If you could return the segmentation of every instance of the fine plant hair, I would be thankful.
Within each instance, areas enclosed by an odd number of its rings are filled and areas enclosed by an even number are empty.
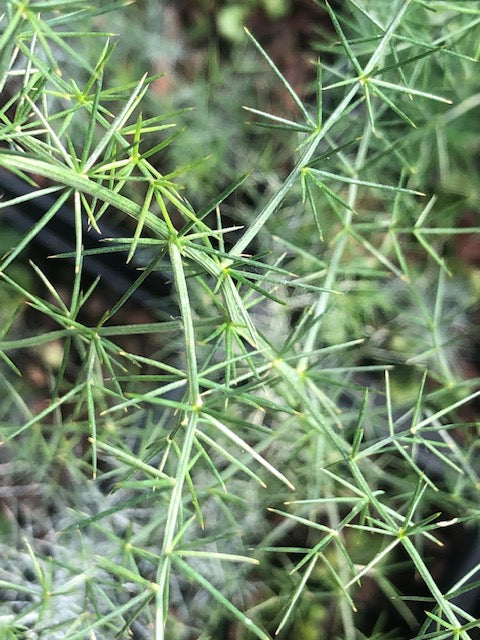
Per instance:
[[[1,498],[0,637],[66,639],[321,638],[474,638],[479,622],[467,596],[479,588],[478,561],[461,563],[447,576],[436,568],[437,553],[452,552],[452,539],[476,540],[479,523],[478,424],[471,418],[479,380],[464,375],[470,316],[478,287],[478,272],[455,259],[459,239],[478,232],[478,147],[478,73],[480,6],[470,1],[375,0],[321,1],[324,22],[313,26],[310,85],[301,95],[248,29],[243,42],[275,100],[272,110],[245,83],[247,121],[241,145],[259,144],[259,163],[229,182],[216,172],[203,195],[198,189],[211,166],[205,157],[189,166],[171,166],[178,134],[195,142],[195,114],[189,131],[178,132],[187,104],[162,112],[151,94],[156,75],[132,79],[114,61],[128,34],[128,3],[67,0],[4,1],[0,25],[0,175],[21,178],[25,193],[0,200],[0,232],[4,237],[0,267]],[[88,279],[83,266],[89,256],[119,255],[135,267],[134,281],[112,300],[107,277]],[[30,248],[54,223],[60,211],[71,212],[71,249],[37,261]],[[148,319],[128,321],[136,294],[158,273],[171,285],[171,302],[148,310]],[[28,229],[14,233],[1,214],[35,206],[47,196],[49,204]],[[42,363],[46,381],[41,389],[29,383],[32,363]],[[119,36],[109,32],[109,14],[125,29]],[[94,298],[102,308],[94,322],[89,307]],[[84,249],[90,235],[102,239],[97,248]],[[261,150],[281,149],[282,163]],[[377,611],[377,601],[388,602],[389,614]]]

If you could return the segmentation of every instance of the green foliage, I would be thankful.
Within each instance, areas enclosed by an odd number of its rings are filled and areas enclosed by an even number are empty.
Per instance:
[[[221,7],[219,7],[216,20],[219,34],[230,41],[238,43],[243,41],[244,37],[243,27],[251,12],[257,9],[263,10],[268,17],[272,19],[277,19],[286,16],[291,8],[289,0],[253,0],[246,3],[233,2]]]
[[[193,167],[171,166],[181,105],[151,113],[153,76],[118,83],[112,35],[95,30],[99,4],[71,1],[7,1],[0,27],[0,82],[5,96],[0,112],[0,167],[27,180],[32,190],[15,201],[0,201],[0,209],[51,195],[53,205],[2,255],[0,270],[8,314],[0,314],[2,479],[9,501],[1,520],[0,621],[7,637],[79,638],[187,638],[365,637],[358,609],[367,585],[390,600],[401,621],[418,638],[469,638],[479,622],[456,602],[467,576],[458,576],[449,591],[440,584],[431,559],[446,530],[460,524],[478,526],[477,426],[464,408],[480,394],[459,368],[460,346],[478,273],[460,281],[452,255],[455,238],[479,229],[460,226],[463,211],[478,213],[479,194],[474,161],[478,149],[476,84],[480,11],[473,2],[349,0],[341,10],[324,3],[333,31],[318,40],[308,100],[301,97],[251,33],[247,37],[279,92],[293,105],[290,115],[253,104],[248,114],[277,145],[294,140],[285,177],[273,154],[265,193],[237,210],[236,192],[248,193],[248,178],[237,176],[221,195],[198,194],[199,178],[212,170],[208,159]],[[87,304],[104,283],[86,284],[83,271],[85,234],[102,234],[102,225],[114,218],[125,237],[107,240],[97,253],[121,252],[142,266],[136,282],[93,323],[88,322]],[[54,256],[71,283],[65,293],[38,263],[28,273],[23,254],[68,201],[73,207],[74,253]],[[161,268],[173,282],[177,314],[160,313],[149,321],[125,324],[118,319],[148,274]],[[396,580],[401,563],[423,582],[421,609]],[[47,383],[43,392],[28,387],[28,360],[34,352],[45,365]],[[133,335],[147,337],[148,354],[124,346]],[[369,637],[393,637],[381,615]],[[116,9],[120,21],[125,3],[102,3],[101,12]],[[237,131],[247,158],[253,138]],[[33,313],[35,329],[23,320]]]

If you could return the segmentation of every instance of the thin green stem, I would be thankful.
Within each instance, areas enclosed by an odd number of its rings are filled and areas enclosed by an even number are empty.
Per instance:
[[[183,419],[184,436],[177,468],[174,485],[170,499],[165,526],[163,534],[162,557],[157,570],[157,577],[156,581],[158,588],[156,595],[156,606],[157,614],[155,626],[155,640],[164,640],[167,615],[166,606],[168,602],[169,579],[171,564],[171,556],[174,552],[173,543],[179,522],[179,515],[182,503],[183,489],[187,477],[191,455],[198,419],[198,410],[201,403],[199,388],[195,339],[191,305],[180,250],[175,240],[170,240],[169,245],[169,251],[179,303],[182,320],[188,379],[188,402],[191,408]]]
[[[326,121],[321,129],[313,135],[311,142],[307,145],[300,158],[280,188],[271,198],[264,207],[258,216],[232,248],[230,252],[232,256],[239,255],[243,252],[264,226],[272,215],[276,211],[292,188],[296,183],[301,173],[302,169],[306,166],[313,156],[320,142],[338,121],[359,90],[359,83],[356,83],[350,90]]]
[[[345,232],[339,238],[334,250],[328,266],[324,284],[324,288],[315,306],[313,314],[315,319],[321,318],[326,310],[337,278],[341,263],[349,237]],[[372,130],[371,124],[368,119],[365,123],[364,132],[360,142],[354,168],[355,173],[363,164],[368,152]],[[350,208],[346,209],[343,224],[346,229],[351,224],[359,187],[353,183],[349,185],[347,204]],[[317,320],[312,326],[306,336],[303,348],[304,353],[310,353],[314,348],[318,334],[321,329],[321,323]],[[299,372],[307,370],[309,361],[307,355],[299,361],[297,368]]]

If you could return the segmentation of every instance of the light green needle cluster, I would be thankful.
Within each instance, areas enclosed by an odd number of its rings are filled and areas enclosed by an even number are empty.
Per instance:
[[[181,100],[168,111],[151,95],[158,75],[117,83],[128,71],[116,69],[116,50],[128,36],[129,2],[86,3],[75,0],[5,0],[0,18],[0,177],[14,175],[25,182],[25,193],[0,200],[0,215],[27,207],[39,212],[33,224],[3,247],[0,263],[0,497],[6,501],[0,520],[0,638],[154,638],[158,640],[282,638],[392,638],[387,622],[394,611],[400,631],[422,639],[470,639],[479,623],[460,597],[478,584],[478,567],[468,566],[447,585],[435,567],[437,547],[451,545],[450,529],[472,536],[479,524],[478,426],[469,408],[479,396],[477,379],[466,379],[462,351],[479,280],[476,265],[456,258],[460,240],[478,233],[479,187],[474,163],[478,147],[478,73],[480,6],[468,0],[350,0],[344,3],[321,2],[323,23],[312,25],[311,87],[296,87],[249,30],[247,46],[279,106],[274,111],[260,104],[244,108],[264,138],[244,137],[242,144],[282,150],[278,165],[272,153],[229,183],[220,171],[212,171],[212,183],[221,185],[214,199],[188,190],[208,169],[208,158],[188,167],[171,165],[179,138],[198,135],[178,130],[187,110]],[[84,264],[90,256],[106,258],[119,252],[138,269],[131,284],[112,302],[106,277],[86,280]],[[66,207],[71,211],[71,252],[51,256],[62,276],[58,281],[31,249]],[[172,304],[135,322],[134,297],[158,270],[172,286]],[[368,630],[363,605],[369,592],[388,608]],[[107,32],[108,15],[126,26],[120,36]],[[12,226],[0,217],[0,234],[9,239]],[[88,235],[102,239],[98,248],[84,249]],[[165,4],[151,1],[143,10],[167,11]],[[252,184],[266,187],[252,201]],[[113,239],[102,232],[113,225],[119,232]],[[102,312],[91,322],[93,302]]]

